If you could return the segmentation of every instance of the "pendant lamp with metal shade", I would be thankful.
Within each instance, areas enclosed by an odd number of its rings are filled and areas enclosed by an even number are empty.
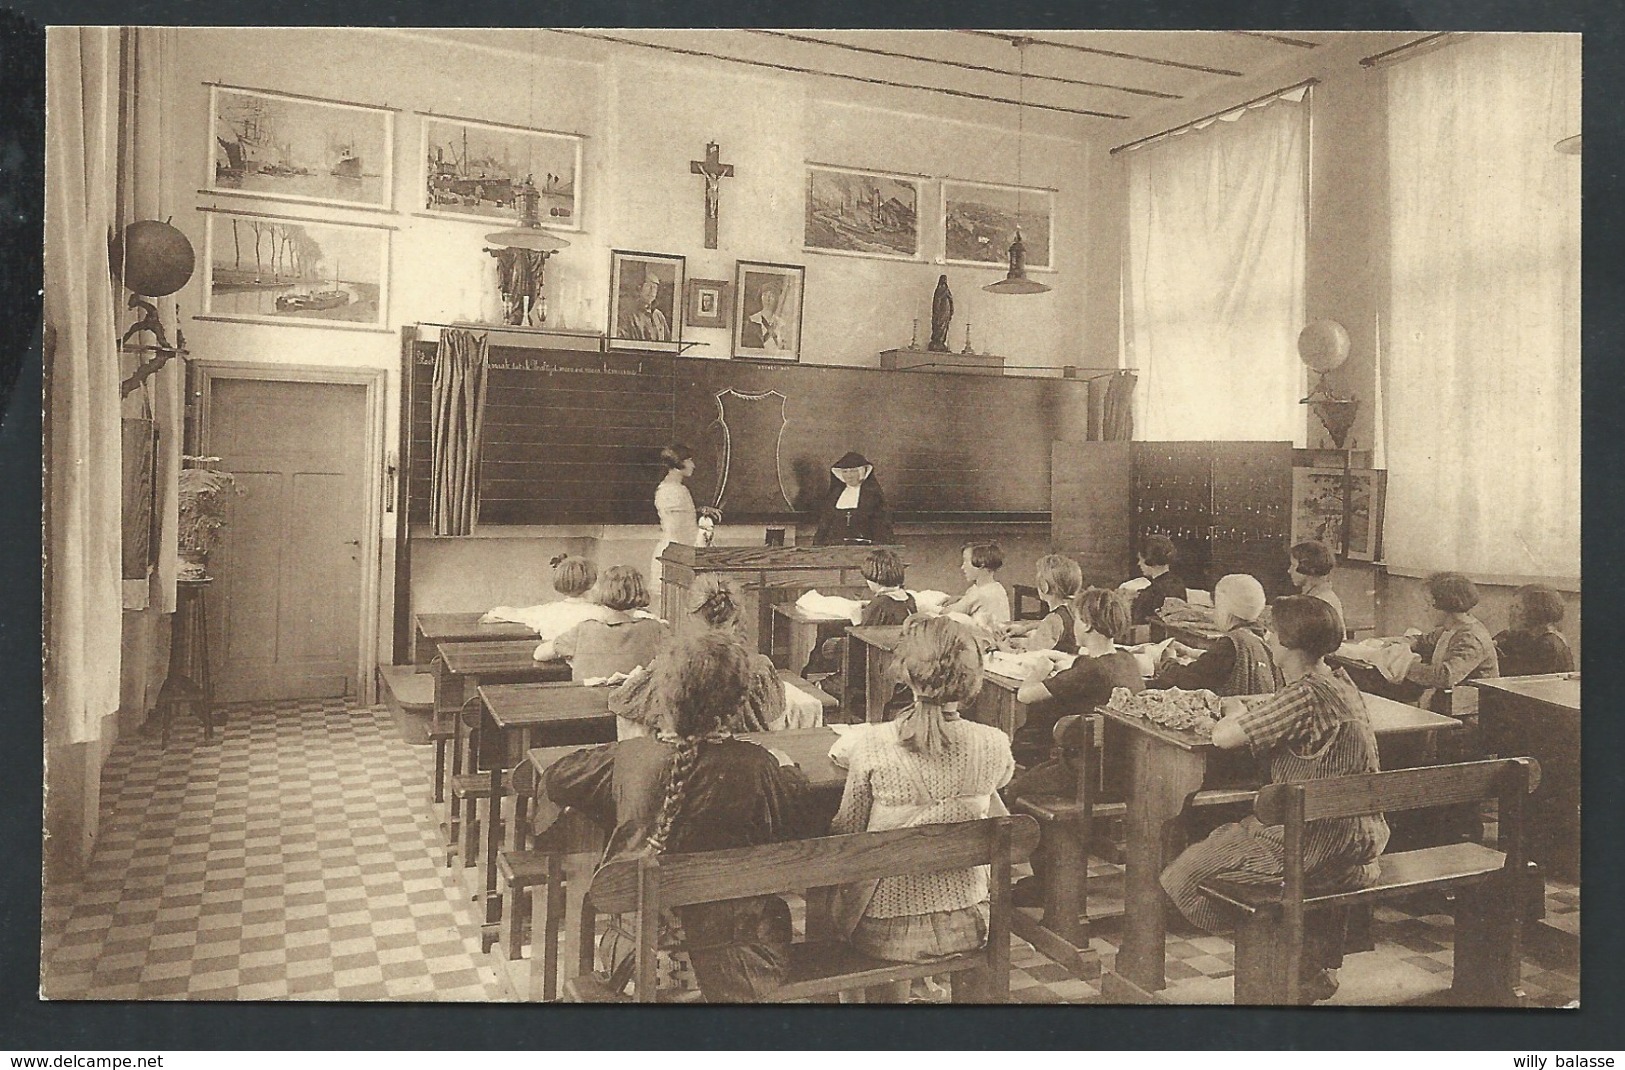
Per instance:
[[[1025,248],[1019,225],[1022,202],[1022,160],[1024,137],[1024,114],[1025,48],[1031,42],[1026,38],[1017,38],[1011,42],[1018,50],[1019,62],[1018,85],[1017,202],[1016,216],[1017,224],[1009,250],[1009,260],[1007,274],[1003,280],[984,286],[983,291],[998,294],[1033,294],[1049,292],[1050,287],[1027,277],[1025,265]]]

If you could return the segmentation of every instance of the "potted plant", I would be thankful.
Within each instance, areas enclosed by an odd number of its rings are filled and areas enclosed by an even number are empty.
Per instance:
[[[177,552],[183,563],[177,575],[180,580],[201,581],[209,579],[206,568],[208,554],[218,545],[220,529],[225,526],[228,493],[242,494],[232,474],[205,468],[183,468],[179,475]]]

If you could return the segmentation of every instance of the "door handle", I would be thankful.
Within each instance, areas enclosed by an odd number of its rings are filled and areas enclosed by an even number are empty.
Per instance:
[[[358,538],[353,540],[346,540],[344,544],[359,548],[361,542]]]

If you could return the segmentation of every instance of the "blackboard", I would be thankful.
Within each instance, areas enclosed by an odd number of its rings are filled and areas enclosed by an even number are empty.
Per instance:
[[[663,473],[658,451],[670,441],[684,441],[696,452],[697,470],[690,483],[696,503],[720,505],[729,521],[788,521],[809,510],[829,485],[828,465],[850,449],[868,456],[900,519],[1038,519],[1049,515],[1051,441],[1084,439],[1088,423],[1088,384],[1078,380],[744,362],[633,352],[592,353],[493,346],[481,456],[479,521],[483,524],[656,523],[652,493]],[[407,467],[410,521],[428,521],[433,343],[409,346]]]

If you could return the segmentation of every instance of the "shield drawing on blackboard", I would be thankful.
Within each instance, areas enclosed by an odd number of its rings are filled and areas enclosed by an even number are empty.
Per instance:
[[[745,393],[731,389],[716,392],[717,415],[714,424],[723,432],[715,505],[719,508],[730,508],[748,513],[759,512],[771,513],[794,508],[782,476],[782,439],[787,422],[786,407],[788,397],[776,390],[757,393]]]

